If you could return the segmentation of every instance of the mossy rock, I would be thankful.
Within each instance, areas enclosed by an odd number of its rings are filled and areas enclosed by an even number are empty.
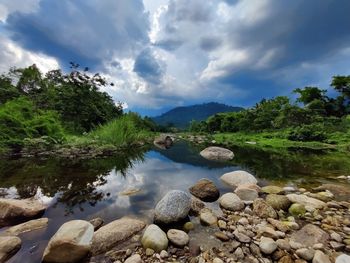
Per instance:
[[[297,217],[304,216],[306,212],[305,206],[301,204],[299,204],[295,203],[291,205],[288,211],[290,211],[288,212],[294,216],[299,216]]]
[[[263,193],[272,194],[278,194],[283,192],[283,188],[279,187],[280,186],[276,186],[270,185],[272,186],[266,186],[261,188],[261,190]]]
[[[287,211],[291,204],[291,203],[289,199],[286,196],[282,195],[273,194],[269,194],[266,198],[266,200],[267,204],[268,204],[276,210],[283,210]]]

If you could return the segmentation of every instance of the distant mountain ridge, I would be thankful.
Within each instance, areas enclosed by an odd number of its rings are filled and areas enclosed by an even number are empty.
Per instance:
[[[199,104],[189,106],[177,107],[170,110],[157,117],[152,117],[153,121],[162,126],[166,126],[170,124],[174,124],[174,127],[181,128],[187,128],[192,120],[200,121],[205,120],[210,116],[218,113],[229,112],[236,112],[244,109],[241,107],[236,107],[214,102],[209,103]]]

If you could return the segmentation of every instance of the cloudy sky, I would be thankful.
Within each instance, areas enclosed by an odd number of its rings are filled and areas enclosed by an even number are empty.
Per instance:
[[[328,89],[331,76],[338,74],[350,74],[350,0],[344,0],[150,0],[0,0],[0,72],[6,72],[10,66],[22,67],[36,63],[43,72],[58,67],[68,70],[70,60],[102,73],[117,85],[106,89],[116,101],[126,102],[129,108],[144,114],[154,115],[174,106],[215,101],[237,106],[250,106],[264,97],[268,98],[279,95],[290,95],[293,89],[314,84]]]

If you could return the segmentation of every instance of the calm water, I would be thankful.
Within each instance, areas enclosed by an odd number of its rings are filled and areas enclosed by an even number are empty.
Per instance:
[[[164,194],[173,189],[186,190],[201,178],[208,178],[214,181],[222,193],[231,190],[218,179],[223,174],[234,170],[243,169],[249,171],[257,176],[261,185],[272,183],[284,186],[293,185],[312,187],[325,182],[337,182],[336,177],[340,175],[350,175],[349,156],[337,154],[320,154],[290,151],[273,153],[239,148],[233,149],[235,156],[233,161],[224,163],[207,161],[198,155],[199,149],[180,141],[168,150],[152,149],[105,159],[76,161],[51,159],[47,160],[0,160],[0,196],[11,198],[26,198],[35,196],[43,200],[49,206],[44,215],[50,219],[48,228],[22,235],[23,247],[9,262],[27,262],[31,263],[40,262],[43,251],[49,239],[64,222],[74,219],[91,219],[97,217],[101,217],[107,222],[129,215],[151,221],[152,210]],[[131,195],[124,195],[127,191],[135,192]]]

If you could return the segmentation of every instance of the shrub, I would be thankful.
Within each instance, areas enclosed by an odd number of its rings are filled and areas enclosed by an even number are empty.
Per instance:
[[[326,140],[327,138],[326,133],[324,130],[324,126],[321,124],[315,123],[317,124],[305,125],[297,127],[292,130],[290,130],[288,134],[288,138],[289,140],[298,141],[317,141],[322,142]]]

